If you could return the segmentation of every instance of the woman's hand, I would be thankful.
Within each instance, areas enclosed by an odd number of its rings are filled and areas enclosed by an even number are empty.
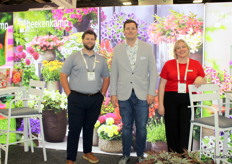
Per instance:
[[[195,80],[193,84],[197,87],[200,87],[201,85],[206,83],[206,82],[205,78],[204,78],[200,76],[198,76]]]
[[[164,106],[159,104],[158,113],[163,116],[164,116],[165,112],[165,110]]]

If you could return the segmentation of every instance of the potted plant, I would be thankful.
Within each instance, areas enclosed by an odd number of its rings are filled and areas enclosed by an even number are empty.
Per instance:
[[[49,90],[45,90],[44,93],[42,104],[43,116],[43,123],[45,140],[49,142],[62,142],[64,138],[66,133],[67,123],[67,118],[66,114],[67,106],[67,98],[65,94],[66,93],[61,93],[58,91]]]
[[[67,9],[60,9],[52,10],[53,17],[54,19],[59,21],[63,20],[64,21],[68,21],[66,26],[56,27],[57,28],[60,30],[64,30],[68,32],[71,32],[72,30],[72,26],[77,28],[78,33],[79,32],[83,32],[87,30],[90,26],[90,23],[95,24],[97,23],[98,9],[98,8],[94,7],[96,8],[85,8]]]
[[[56,56],[56,52],[60,53],[59,52],[59,48],[64,44],[62,38],[61,40],[58,36],[52,35],[47,35],[43,36],[35,36],[31,42],[27,44],[27,52],[31,54],[35,54],[37,52],[41,54],[46,60],[50,61],[55,60]]]
[[[101,115],[98,119],[95,125],[95,128],[98,128],[97,131],[99,138],[99,146],[100,150],[107,152],[115,152],[113,153],[121,152],[122,150],[121,131],[122,127],[121,118],[119,114],[115,113],[106,113],[108,114]]]
[[[46,88],[50,90],[57,90],[61,91],[60,78],[60,74],[63,64],[64,63],[57,61],[59,60],[49,61],[46,60],[41,63],[43,64],[42,71],[42,76],[43,78],[46,82]]]
[[[161,152],[151,151],[147,152],[148,155],[144,161],[139,164],[156,164],[154,163],[161,164],[175,164],[173,163],[178,164],[176,163],[181,164],[204,164],[204,162],[200,159],[199,154],[199,152],[188,152],[186,149],[185,152],[182,154],[181,154],[174,152]]]

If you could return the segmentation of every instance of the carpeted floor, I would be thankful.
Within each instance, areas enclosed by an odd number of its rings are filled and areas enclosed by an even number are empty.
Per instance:
[[[47,158],[48,158],[47,162],[44,162],[43,157],[43,152],[41,148],[35,148],[35,152],[34,153],[28,152],[24,152],[23,147],[24,146],[11,146],[9,152],[8,164],[65,164],[66,158],[66,151],[62,150],[46,149],[47,151]],[[121,157],[117,155],[99,154],[95,154],[100,160],[101,161],[97,164],[117,164],[117,162],[120,158]],[[78,153],[76,164],[90,164],[89,162],[81,158],[83,153]],[[136,164],[136,158],[134,157],[132,157],[128,164]],[[2,161],[3,163],[4,158],[4,154],[2,150]]]

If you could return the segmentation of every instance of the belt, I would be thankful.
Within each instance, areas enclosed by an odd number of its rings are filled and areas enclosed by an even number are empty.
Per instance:
[[[100,93],[100,91],[99,91],[96,93],[82,93],[72,90],[71,91],[73,92],[80,95],[85,96],[94,96]]]

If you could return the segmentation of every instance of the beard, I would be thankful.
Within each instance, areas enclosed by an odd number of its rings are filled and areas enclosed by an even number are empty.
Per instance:
[[[95,43],[93,46],[89,47],[88,45],[84,44],[83,44],[86,49],[89,50],[93,50],[95,46]]]

